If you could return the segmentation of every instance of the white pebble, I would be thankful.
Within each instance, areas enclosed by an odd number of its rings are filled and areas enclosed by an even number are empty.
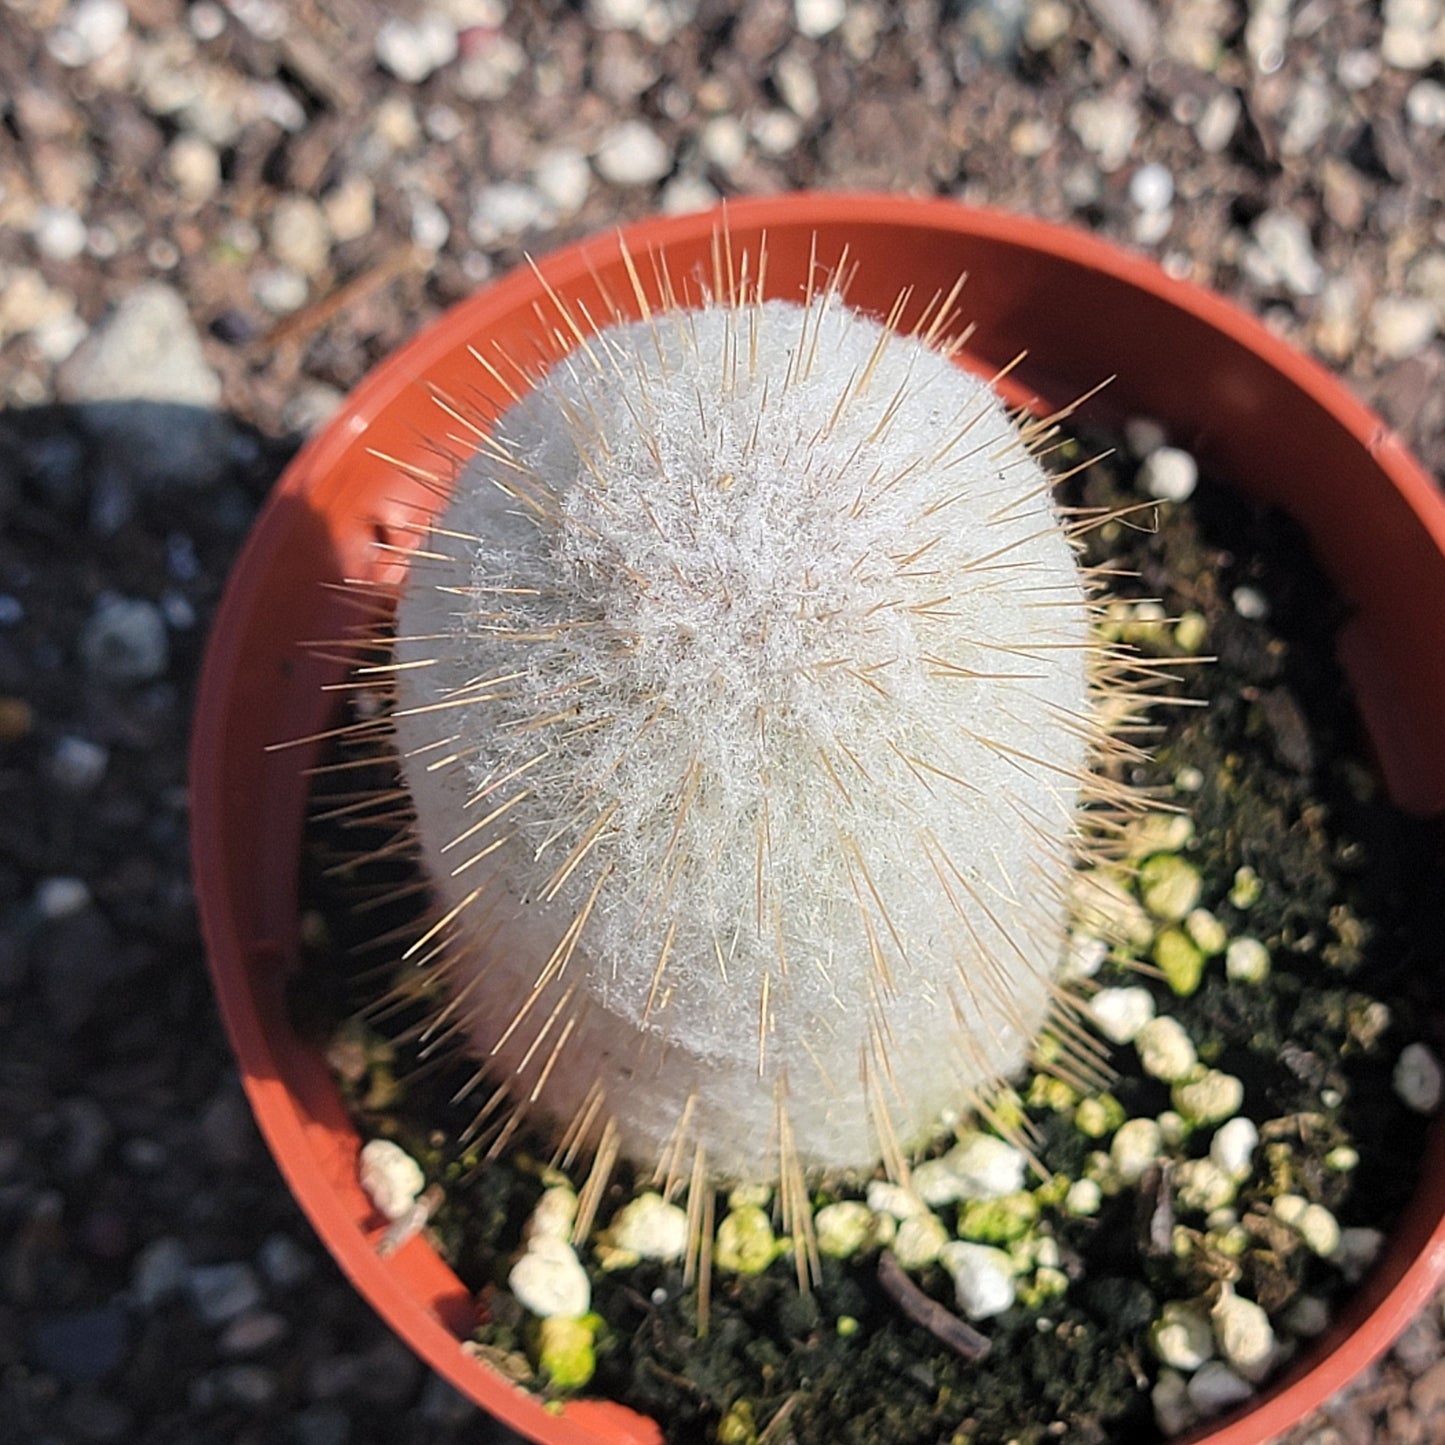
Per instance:
[[[1291,1305],[1281,1321],[1289,1333],[1299,1338],[1315,1338],[1328,1328],[1330,1321],[1329,1305],[1322,1299],[1312,1295],[1299,1295]]]
[[[1253,1153],[1259,1142],[1258,1129],[1252,1121],[1244,1116],[1230,1119],[1221,1126],[1211,1140],[1209,1157],[1218,1167],[1235,1180],[1243,1180],[1251,1170]]]
[[[772,109],[758,116],[754,121],[751,128],[753,138],[762,154],[775,159],[786,155],[796,147],[802,136],[802,125],[795,115],[783,109]]]
[[[1088,934],[1076,931],[1069,936],[1066,956],[1062,972],[1066,979],[1082,979],[1095,977],[1098,973],[1108,955],[1108,946],[1103,940]]]
[[[533,179],[537,189],[561,216],[569,216],[579,210],[586,200],[592,181],[591,170],[582,152],[572,147],[558,146],[547,151],[539,158],[533,173]]]
[[[1238,1077],[1210,1068],[1200,1078],[1174,1083],[1171,1100],[1177,1110],[1188,1122],[1199,1125],[1216,1124],[1228,1119],[1238,1113],[1244,1098],[1244,1085]]]
[[[1167,432],[1163,425],[1153,417],[1135,416],[1127,419],[1124,424],[1124,437],[1130,452],[1137,458],[1142,459],[1167,444]]]
[[[912,1167],[910,1178],[912,1188],[921,1200],[931,1208],[954,1202],[962,1197],[962,1182],[944,1158],[934,1158]]]
[[[1231,601],[1236,613],[1247,620],[1262,620],[1269,615],[1268,601],[1261,592],[1252,587],[1241,586],[1234,589],[1231,595]]]
[[[747,132],[739,120],[730,115],[719,115],[708,120],[701,129],[698,139],[699,152],[706,161],[726,173],[732,171],[746,157],[748,142]]]
[[[379,1211],[392,1221],[400,1219],[409,1212],[425,1185],[423,1172],[415,1160],[393,1141],[374,1138],[362,1148],[359,1160],[359,1179],[362,1187]]]
[[[611,1242],[615,1248],[633,1253],[644,1259],[672,1261],[682,1258],[688,1242],[688,1222],[686,1210],[667,1202],[655,1193],[647,1192],[622,1208],[613,1219],[608,1231]]]
[[[1406,296],[1384,296],[1374,303],[1370,313],[1368,335],[1371,344],[1383,358],[1393,361],[1403,360],[1422,352],[1433,338],[1437,328],[1437,317],[1434,307],[1428,299]]]
[[[375,223],[375,187],[365,175],[353,174],[347,176],[323,197],[322,206],[326,222],[335,241],[343,243],[358,239],[370,233]]]
[[[478,246],[493,246],[549,223],[552,216],[545,200],[539,191],[530,186],[514,182],[501,182],[480,188],[474,199],[468,223],[468,235]]]
[[[1176,1167],[1173,1175],[1176,1201],[1183,1210],[1209,1214],[1230,1205],[1236,1197],[1237,1187],[1232,1177],[1208,1157],[1185,1160]]]
[[[444,209],[435,201],[428,197],[417,197],[412,200],[410,226],[411,238],[414,244],[423,250],[432,253],[440,252],[446,244],[451,232],[451,223]]]
[[[331,240],[330,231],[321,208],[311,197],[293,193],[284,196],[277,202],[271,214],[268,226],[268,237],[271,250],[277,262],[313,277],[324,270],[328,262]]]
[[[613,185],[626,186],[654,184],[668,174],[673,164],[672,153],[655,131],[641,121],[631,120],[616,125],[604,135],[594,158],[596,168],[603,179]]]
[[[1215,1353],[1212,1324],[1203,1309],[1192,1303],[1171,1300],[1165,1304],[1150,1332],[1150,1344],[1163,1365],[1191,1374]]]
[[[1197,1056],[1192,1040],[1177,1020],[1167,1015],[1155,1018],[1145,1025],[1135,1037],[1134,1042],[1144,1071],[1166,1083],[1172,1083],[1184,1078],[1192,1071],[1197,1062]]]
[[[1184,501],[1194,493],[1198,480],[1198,466],[1191,454],[1179,448],[1164,446],[1156,449],[1147,456],[1140,468],[1138,476],[1138,486],[1145,494],[1158,500],[1176,502]]]
[[[123,38],[128,28],[129,16],[124,0],[78,0],[65,10],[46,38],[46,48],[55,60],[70,68],[77,68],[104,58]]]
[[[304,274],[291,266],[275,266],[262,269],[252,275],[250,284],[252,293],[258,303],[272,315],[285,315],[295,311],[305,304],[309,291],[308,283]]]
[[[1172,1369],[1167,1368],[1161,1371],[1150,1397],[1156,1422],[1160,1430],[1169,1438],[1182,1434],[1198,1420],[1198,1414],[1189,1398],[1187,1383],[1183,1375]]]
[[[1027,1160],[1023,1153],[1012,1145],[991,1135],[974,1132],[962,1135],[958,1142],[943,1158],[960,1182],[960,1198],[973,1200],[987,1200],[1011,1194],[1022,1188]]]
[[[1308,1205],[1295,1226],[1305,1244],[1313,1253],[1322,1258],[1330,1258],[1336,1254],[1340,1246],[1341,1230],[1333,1213],[1318,1203]]]
[[[1407,93],[1405,100],[1405,112],[1411,123],[1425,130],[1445,130],[1445,85],[1430,79],[1422,79],[1414,84]]]
[[[1221,1355],[1231,1367],[1247,1380],[1258,1382],[1268,1373],[1276,1355],[1276,1340],[1266,1312],[1256,1303],[1238,1296],[1227,1282],[1222,1286],[1220,1296],[1211,1313],[1216,1342]]]
[[[863,1201],[849,1200],[826,1205],[814,1216],[814,1231],[820,1254],[834,1258],[847,1258],[862,1248],[870,1233],[873,1213]]]
[[[457,57],[459,44],[456,26],[445,15],[429,11],[413,23],[392,15],[378,29],[375,41],[375,56],[381,66],[405,84],[418,84]]]
[[[218,39],[226,30],[226,14],[219,5],[207,0],[198,0],[190,6],[186,14],[186,21],[192,35],[195,39],[204,43]]]
[[[1442,1094],[1442,1084],[1445,1080],[1439,1060],[1425,1044],[1417,1042],[1409,1045],[1401,1052],[1392,1075],[1393,1086],[1398,1096],[1410,1109],[1423,1114],[1431,1114],[1439,1107]]]
[[[1209,1361],[1190,1378],[1187,1388],[1189,1400],[1199,1415],[1208,1419],[1250,1399],[1254,1392],[1251,1386],[1230,1368],[1218,1361]]]
[[[85,249],[87,230],[85,223],[78,213],[70,207],[47,205],[36,210],[31,235],[38,252],[49,260],[68,261],[79,257]]]
[[[1069,113],[1070,124],[1084,147],[1096,157],[1100,169],[1107,173],[1117,170],[1127,158],[1136,137],[1139,121],[1139,113],[1134,103],[1125,96],[1087,96],[1076,102]]]
[[[838,28],[844,21],[847,11],[845,0],[793,0],[794,27],[803,36],[814,39],[822,38]]]
[[[1129,198],[1134,206],[1146,213],[1164,212],[1171,204],[1174,193],[1174,180],[1168,168],[1158,163],[1148,163],[1135,171],[1129,182]]]
[[[211,143],[198,135],[183,133],[176,137],[167,151],[166,164],[168,174],[179,195],[188,202],[198,205],[209,199],[218,188],[221,180],[220,158],[216,149]]]
[[[1001,1250],[969,1242],[951,1241],[939,1252],[939,1261],[953,1278],[958,1307],[967,1318],[976,1321],[1001,1314],[1013,1304],[1016,1293],[1010,1256]]]
[[[718,191],[704,178],[683,174],[674,177],[665,184],[658,199],[658,208],[666,215],[690,214],[711,209],[720,199]]]
[[[588,1312],[591,1300],[588,1276],[571,1245],[562,1240],[540,1235],[531,1242],[509,1272],[508,1284],[516,1298],[532,1315],[542,1318],[577,1318]]]
[[[1087,1008],[1089,1015],[1102,1034],[1113,1043],[1122,1045],[1133,1042],[1139,1033],[1155,1016],[1155,1006],[1152,994],[1145,987],[1109,987],[1099,991],[1088,1001]]]
[[[1080,1217],[1089,1217],[1097,1213],[1102,1204],[1102,1191],[1098,1183],[1091,1179],[1083,1179],[1073,1182],[1065,1196],[1064,1207],[1069,1214]]]
[[[58,740],[50,759],[48,772],[52,781],[65,791],[77,794],[88,792],[100,783],[107,771],[110,754],[107,748],[89,739],[72,735],[64,735]]]

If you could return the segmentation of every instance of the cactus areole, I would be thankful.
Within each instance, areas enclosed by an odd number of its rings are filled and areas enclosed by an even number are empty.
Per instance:
[[[449,983],[445,1023],[484,1064],[510,1119],[538,1120],[644,1164],[674,1158],[714,1179],[747,1179],[826,1168],[893,1164],[1022,1064],[1057,998],[1081,808],[1098,731],[1088,593],[1035,452],[1043,428],[1017,425],[990,388],[957,365],[937,323],[907,332],[853,311],[833,284],[796,302],[765,300],[747,285],[690,307],[667,306],[595,331],[564,310],[570,349],[515,390],[516,402],[476,434],[445,510],[412,558],[397,616],[395,738],[437,907],[425,944]],[[478,354],[495,376],[507,363]]]

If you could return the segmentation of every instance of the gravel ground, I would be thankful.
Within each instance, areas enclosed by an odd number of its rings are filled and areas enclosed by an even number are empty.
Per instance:
[[[187,874],[184,752],[193,683],[207,623],[235,549],[286,457],[369,366],[445,307],[533,251],[646,212],[807,185],[944,194],[1078,223],[1157,255],[1171,271],[1220,288],[1347,377],[1438,475],[1445,470],[1445,28],[1440,0],[1361,5],[1221,0],[901,0],[589,0],[437,0],[425,9],[361,0],[0,0],[0,997],[0,1437],[19,1442],[442,1442],[510,1439],[418,1366],[375,1322],[313,1241],[253,1130],[208,991]],[[1383,1365],[1295,1437],[1296,1442],[1445,1441],[1445,1372],[1438,1305],[1430,1306]]]

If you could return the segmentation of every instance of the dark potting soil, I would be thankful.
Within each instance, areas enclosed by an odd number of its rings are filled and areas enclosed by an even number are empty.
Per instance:
[[[1256,1170],[1235,1201],[1250,1246],[1232,1259],[1195,1219],[1180,1220],[1161,1171],[1109,1197],[1093,1219],[1048,1212],[1068,1292],[1031,1308],[1022,1303],[981,1326],[993,1345],[984,1361],[964,1361],[904,1318],[878,1282],[876,1255],[822,1261],[822,1283],[805,1295],[787,1258],[758,1275],[716,1275],[705,1335],[680,1268],[653,1264],[593,1275],[593,1309],[603,1318],[591,1391],[655,1416],[671,1442],[966,1442],[971,1445],[1158,1441],[1148,1390],[1158,1368],[1147,1334],[1164,1300],[1196,1298],[1227,1277],[1276,1317],[1303,1291],[1337,1302],[1351,1287],[1269,1214],[1273,1195],[1290,1191],[1331,1210],[1342,1224],[1388,1230],[1413,1190],[1428,1121],[1402,1105],[1392,1086],[1392,1067],[1405,1044],[1432,1036],[1440,985],[1430,900],[1445,896],[1439,828],[1402,815],[1381,792],[1333,650],[1343,613],[1294,524],[1205,481],[1191,500],[1105,524],[1085,536],[1086,561],[1116,568],[1115,596],[1158,599],[1169,616],[1200,613],[1211,664],[1178,666],[1164,696],[1208,705],[1156,705],[1150,762],[1131,767],[1128,780],[1188,809],[1196,829],[1185,855],[1203,877],[1203,897],[1229,931],[1268,941],[1273,967],[1264,985],[1230,980],[1214,958],[1193,994],[1177,997],[1162,980],[1105,966],[1100,983],[1145,983],[1194,1040],[1201,1061],[1240,1078],[1261,1138]],[[527,1320],[504,1283],[525,1222],[544,1186],[548,1144],[525,1139],[496,1163],[460,1143],[479,1100],[454,1098],[474,1071],[465,1058],[420,1058],[416,1035],[429,1005],[418,984],[396,996],[395,937],[425,906],[422,890],[376,909],[376,896],[417,882],[406,861],[348,867],[359,851],[357,831],[335,818],[314,827],[305,888],[307,963],[293,985],[297,1024],[324,1044],[364,1136],[397,1138],[445,1195],[430,1228],[451,1265],[478,1293],[486,1319],[475,1345],[490,1361],[532,1385]],[[1081,1134],[1071,1113],[1028,1106],[1038,1155],[1050,1169],[1077,1180],[1101,1142]],[[1116,1097],[1132,1118],[1168,1109],[1168,1088],[1143,1073],[1128,1046],[1112,1050]],[[1109,510],[1137,502],[1124,463],[1095,464],[1072,484],[1066,503]],[[318,813],[387,780],[350,770],[319,779]],[[1165,666],[1177,653],[1169,626],[1131,627],[1142,652]],[[919,1277],[927,1293],[952,1309],[952,1282],[937,1265]],[[1239,869],[1254,870],[1258,896],[1245,908],[1227,901]],[[598,1213],[602,1222],[634,1192],[621,1170]],[[1332,1169],[1325,1158],[1341,1144],[1359,1151],[1355,1170]]]

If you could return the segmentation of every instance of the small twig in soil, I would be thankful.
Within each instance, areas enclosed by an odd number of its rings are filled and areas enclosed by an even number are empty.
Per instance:
[[[350,307],[368,298],[398,277],[413,269],[424,269],[427,263],[426,253],[414,245],[403,244],[385,255],[376,265],[314,302],[289,316],[261,336],[255,344],[258,351],[270,351],[285,346],[298,344],[329,324]]]
[[[757,1445],[769,1445],[773,1441],[781,1438],[780,1434],[789,1417],[804,1396],[803,1391],[797,1391],[790,1395],[773,1415],[757,1438]]]
[[[877,1273],[880,1285],[909,1320],[925,1329],[941,1342],[965,1359],[979,1361],[987,1356],[991,1348],[991,1341],[930,1297],[906,1275],[893,1252],[885,1249],[880,1256]]]

